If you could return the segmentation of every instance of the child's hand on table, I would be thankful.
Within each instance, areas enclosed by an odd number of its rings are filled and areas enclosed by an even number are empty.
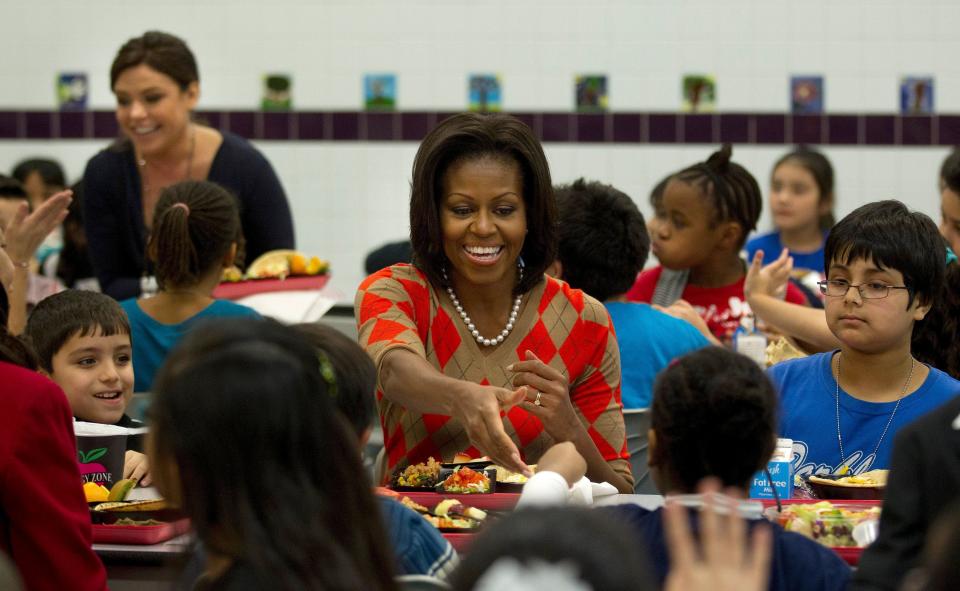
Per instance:
[[[127,450],[125,456],[123,474],[123,478],[129,478],[138,481],[140,486],[149,486],[152,482],[152,477],[149,470],[149,461],[145,454],[130,450]]]

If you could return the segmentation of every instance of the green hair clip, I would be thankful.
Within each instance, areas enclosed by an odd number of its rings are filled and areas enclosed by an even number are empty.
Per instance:
[[[337,387],[335,371],[332,364],[324,351],[318,349],[316,353],[319,364],[319,371],[321,376],[328,387],[328,393],[332,398],[336,398],[337,394]]]
[[[946,265],[957,262],[958,258],[954,252],[951,247],[947,246],[946,249]]]

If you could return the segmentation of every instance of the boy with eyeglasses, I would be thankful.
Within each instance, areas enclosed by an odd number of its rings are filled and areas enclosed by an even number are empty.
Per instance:
[[[838,223],[829,233],[824,252],[828,280],[819,283],[825,298],[826,323],[841,345],[841,349],[775,365],[768,372],[781,396],[780,436],[794,440],[794,471],[795,475],[855,473],[888,468],[894,434],[903,426],[960,394],[960,383],[939,370],[917,361],[911,353],[911,336],[915,323],[923,321],[943,283],[945,252],[943,241],[934,222],[924,214],[910,211],[899,201],[883,201],[861,206]]]

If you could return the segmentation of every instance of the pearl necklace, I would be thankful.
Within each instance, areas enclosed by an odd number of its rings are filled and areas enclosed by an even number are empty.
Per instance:
[[[874,459],[889,428],[902,400],[905,396],[914,372],[915,360],[911,355],[911,366],[906,380],[903,386],[899,397],[893,410],[890,415],[873,453]],[[837,370],[835,395],[837,435],[841,458],[841,463],[839,469],[846,464],[847,459],[844,451],[840,425],[839,392],[840,370],[840,354],[837,355]]]
[[[495,338],[487,338],[481,335],[470,317],[464,309],[455,293],[444,269],[442,273],[444,281],[447,285],[446,290],[453,304],[455,309],[466,326],[471,335],[475,338],[478,343],[484,346],[493,346],[501,344],[512,330],[520,309],[522,298],[522,294],[517,296],[514,301],[510,315],[504,329]],[[523,273],[523,267],[518,264],[519,277],[518,281],[522,281]]]

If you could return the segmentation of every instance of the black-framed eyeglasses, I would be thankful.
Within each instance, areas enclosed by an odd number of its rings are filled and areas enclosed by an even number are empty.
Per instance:
[[[881,299],[887,297],[892,289],[900,289],[911,290],[906,286],[892,286],[877,282],[870,282],[858,284],[852,284],[845,280],[825,280],[817,283],[822,294],[831,297],[842,297],[846,295],[850,288],[856,288],[862,299]]]

